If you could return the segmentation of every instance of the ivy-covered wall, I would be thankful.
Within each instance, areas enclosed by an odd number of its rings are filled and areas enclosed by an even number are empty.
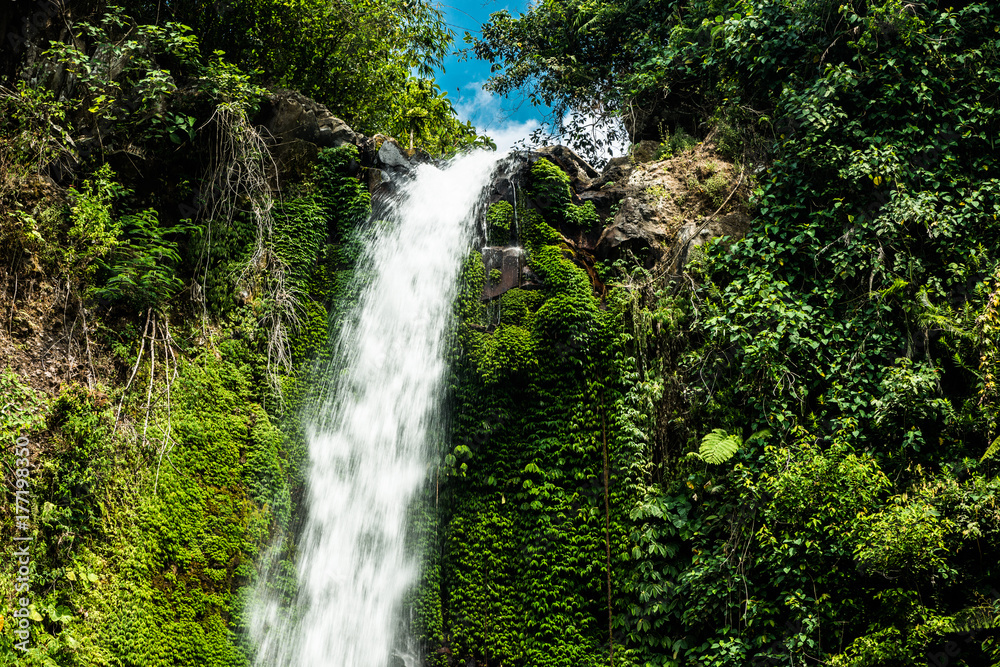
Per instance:
[[[540,286],[511,290],[485,304],[483,257],[473,251],[466,264],[453,363],[452,426],[435,495],[439,515],[434,555],[420,603],[429,615],[424,639],[434,663],[720,665],[768,664],[911,665],[943,656],[952,664],[996,663],[1000,602],[993,378],[996,297],[993,181],[976,175],[994,170],[972,131],[947,152],[953,203],[927,218],[913,218],[909,202],[943,183],[929,169],[927,149],[911,157],[913,169],[895,171],[894,192],[862,209],[846,195],[856,171],[876,188],[883,184],[867,152],[838,145],[826,125],[801,124],[786,141],[749,202],[756,219],[745,238],[708,243],[676,277],[622,261],[600,265],[596,276],[567,233],[597,216],[573,204],[567,176],[543,159],[534,164],[521,200],[496,204],[487,215],[489,240],[505,242],[510,218]],[[831,155],[843,156],[839,180],[829,174]]]

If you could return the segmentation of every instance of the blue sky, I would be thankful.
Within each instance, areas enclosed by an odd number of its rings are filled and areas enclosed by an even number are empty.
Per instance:
[[[447,92],[462,121],[471,120],[480,132],[489,135],[496,143],[499,151],[504,152],[513,146],[516,141],[525,138],[539,126],[548,108],[534,107],[516,90],[507,99],[485,92],[481,87],[490,75],[490,65],[471,56],[462,62],[454,53],[445,60],[445,73],[439,73],[436,80],[441,89]],[[455,33],[454,50],[466,48],[463,38],[466,30],[477,35],[482,23],[487,21],[491,13],[506,10],[515,17],[528,8],[530,0],[445,0],[437,5],[445,11],[446,21]],[[614,148],[614,155],[626,154],[628,148],[627,143]]]
[[[447,92],[462,120],[471,120],[480,132],[490,135],[502,151],[511,147],[516,140],[526,137],[539,126],[545,109],[534,107],[516,93],[505,99],[482,90],[482,86],[490,74],[489,64],[472,56],[463,62],[454,54],[445,61],[445,72],[438,74],[436,80],[441,89]],[[487,21],[491,13],[505,9],[515,17],[527,9],[528,1],[514,2],[502,0],[448,0],[437,5],[446,12],[446,21],[455,33],[455,50],[467,47],[463,40],[466,30],[477,35],[482,23]]]

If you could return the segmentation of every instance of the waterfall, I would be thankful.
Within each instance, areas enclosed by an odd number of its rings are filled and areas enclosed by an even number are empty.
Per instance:
[[[398,637],[400,602],[418,575],[418,556],[405,549],[408,507],[426,478],[431,453],[429,444],[438,426],[447,332],[459,269],[473,237],[476,212],[497,162],[496,154],[480,152],[458,157],[442,169],[422,164],[402,189],[391,210],[370,225],[368,243],[357,273],[366,277],[354,313],[341,325],[329,387],[320,409],[306,419],[309,465],[302,530],[297,549],[297,596],[292,610],[261,594],[250,607],[249,620],[259,667],[386,667],[394,652],[407,667],[417,663],[411,641]]]

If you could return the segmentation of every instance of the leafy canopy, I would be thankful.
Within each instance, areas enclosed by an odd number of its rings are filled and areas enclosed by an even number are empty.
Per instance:
[[[145,21],[172,20],[190,26],[199,38],[203,56],[222,50],[229,61],[238,63],[263,85],[292,88],[320,102],[362,134],[396,131],[414,105],[412,87],[419,79],[431,79],[453,43],[453,33],[445,24],[441,8],[423,0],[252,0],[245,2],[206,2],[202,0],[179,0],[169,3],[133,2]],[[457,122],[450,108],[442,121],[450,127]]]

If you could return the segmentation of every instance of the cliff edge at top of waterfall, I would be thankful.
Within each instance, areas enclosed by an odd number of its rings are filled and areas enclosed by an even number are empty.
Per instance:
[[[274,165],[274,185],[280,189],[287,181],[305,175],[313,166],[319,151],[324,148],[335,148],[350,144],[358,147],[360,162],[356,167],[363,167],[381,172],[368,179],[370,188],[392,180],[391,174],[408,171],[418,164],[429,162],[433,158],[425,151],[418,148],[406,148],[394,138],[379,134],[369,137],[356,132],[343,120],[334,116],[325,106],[296,91],[281,89],[272,92],[262,105],[255,122],[267,142]]]

